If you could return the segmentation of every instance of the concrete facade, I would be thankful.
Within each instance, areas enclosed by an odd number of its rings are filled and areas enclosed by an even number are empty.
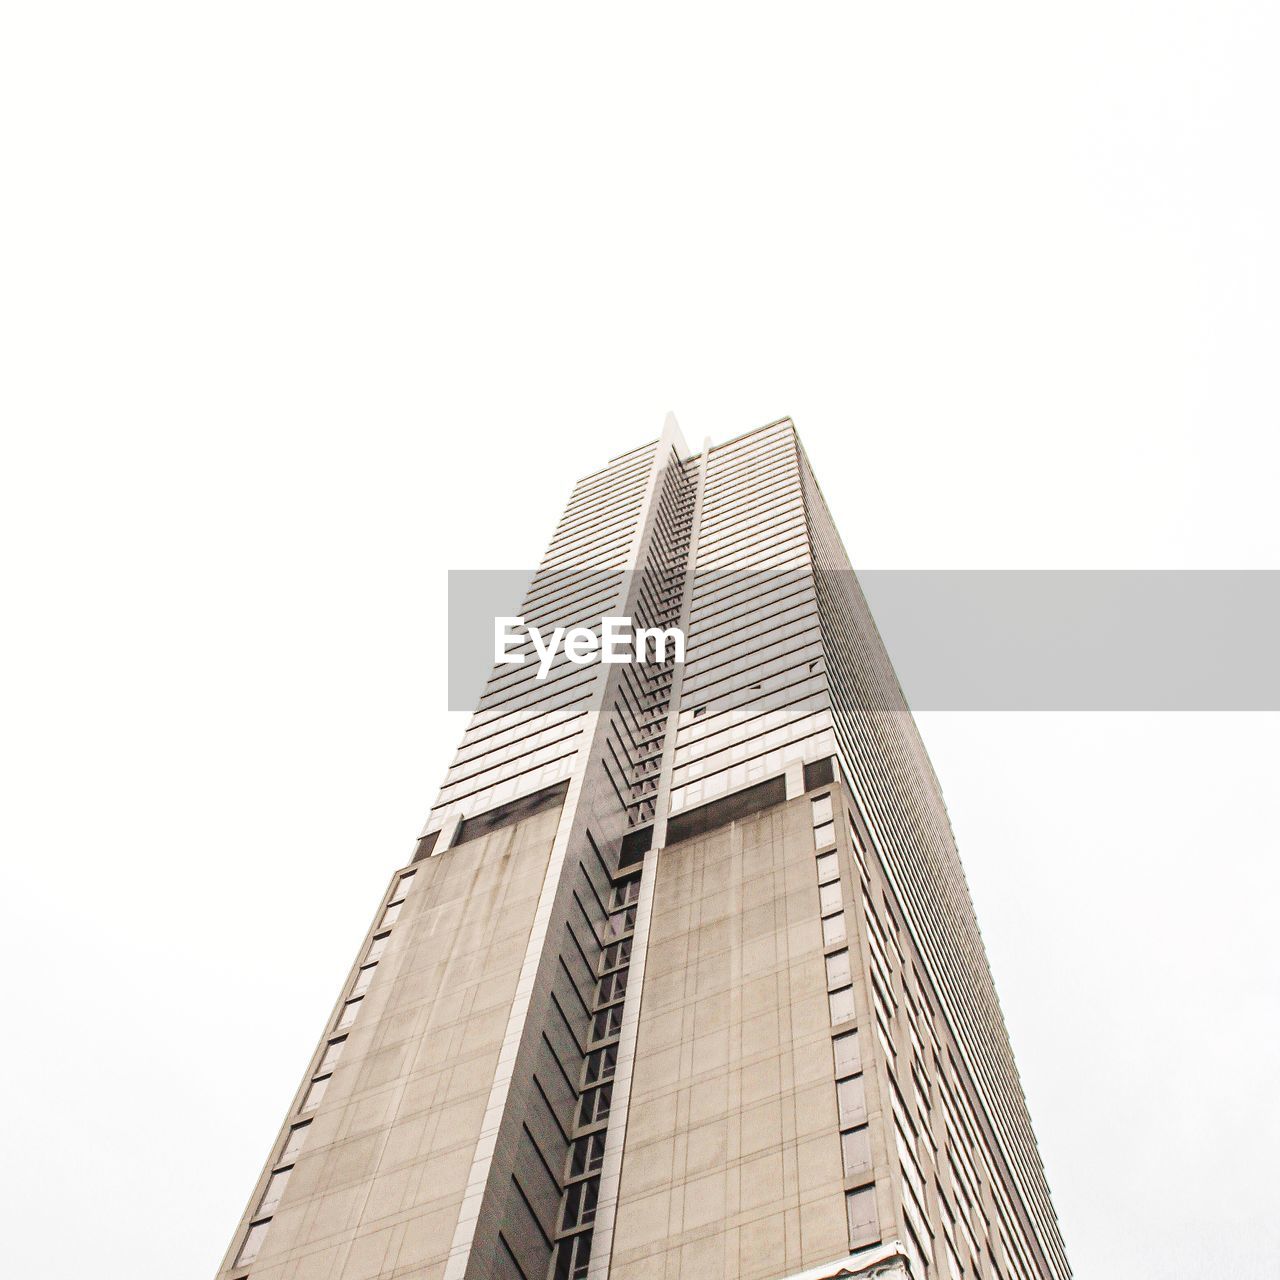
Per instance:
[[[824,1280],[841,1275],[950,1280],[1069,1280],[1069,1268],[940,789],[793,425],[786,419],[693,455],[670,419],[659,439],[617,458],[577,484],[521,610],[537,625],[587,626],[607,614],[686,632],[685,662],[579,666],[560,656],[542,680],[533,665],[495,667],[407,866],[395,875],[219,1270],[219,1280],[675,1280]]]
[[[395,873],[389,899],[405,874],[413,877],[401,911],[389,931],[382,927],[387,908],[381,905],[321,1045],[346,1035],[320,1103],[307,1107],[312,1078],[322,1072],[326,1047],[320,1049],[300,1088],[274,1150],[285,1153],[296,1126],[303,1126],[297,1157],[274,1158],[264,1172],[221,1272],[271,1280],[329,1280],[333,1277],[441,1277],[461,1205],[559,816],[551,810],[454,849],[450,857],[424,861]],[[292,1169],[251,1263],[235,1266],[251,1221],[261,1219],[271,1168]],[[361,968],[380,934],[388,936],[352,1024],[342,1029],[347,994],[358,989]]]
[[[755,1278],[786,1276],[849,1251],[817,885],[803,800],[661,850],[653,868],[656,884],[612,1263],[617,1280],[646,1280],[684,1275]]]

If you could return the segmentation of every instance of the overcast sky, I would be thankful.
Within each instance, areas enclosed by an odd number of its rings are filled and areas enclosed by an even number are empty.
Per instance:
[[[762,6],[144,4],[10,5],[0,23],[1,220],[3,638],[4,922],[8,1049],[3,1058],[5,1267],[16,1277],[196,1280],[213,1274],[391,869],[406,858],[464,723],[445,708],[443,605],[448,568],[523,568],[539,555],[575,477],[656,434],[671,408],[694,445],[792,414],[858,567],[1277,567],[1278,30],[1274,8],[1234,3]],[[949,803],[1076,1275],[1085,1280],[1280,1276],[1276,790],[1280,753],[1276,715],[931,714],[920,719]]]

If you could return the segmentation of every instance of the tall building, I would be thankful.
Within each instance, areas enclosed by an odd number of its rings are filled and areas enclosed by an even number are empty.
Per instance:
[[[556,662],[541,679],[536,664],[495,666],[409,863],[394,872],[218,1274],[225,1280],[414,1280],[903,1277],[1064,1280],[1070,1273],[979,931],[936,779],[793,425],[785,419],[692,455],[670,418],[661,436],[578,482],[521,610],[529,625],[600,625],[606,615],[685,633],[684,663]]]

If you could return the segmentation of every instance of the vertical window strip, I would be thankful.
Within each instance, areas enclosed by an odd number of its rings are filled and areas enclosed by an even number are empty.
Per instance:
[[[586,1056],[580,1085],[574,1137],[571,1142],[551,1280],[584,1280],[587,1274],[598,1200],[608,1118],[612,1109],[613,1079],[617,1064],[618,1046],[640,887],[641,869],[615,880],[610,891]]]

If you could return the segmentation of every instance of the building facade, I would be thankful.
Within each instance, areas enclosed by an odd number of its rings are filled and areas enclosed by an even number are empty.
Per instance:
[[[685,660],[616,665],[559,658],[542,679],[535,664],[495,666],[409,863],[395,872],[224,1259],[219,1280],[547,1280],[640,1280],[889,1276],[958,1280],[1066,1280],[1070,1273],[978,927],[938,785],[793,424],[786,419],[692,454],[670,418],[661,436],[577,483],[521,612],[530,625],[596,626],[608,615],[685,633]]]

